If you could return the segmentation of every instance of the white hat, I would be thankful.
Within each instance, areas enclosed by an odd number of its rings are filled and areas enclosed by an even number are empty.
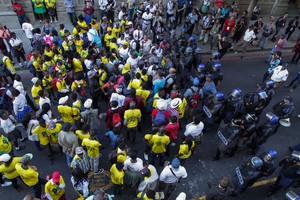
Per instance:
[[[63,97],[62,96],[59,100],[59,105],[64,104],[66,103],[69,97],[67,96]]]
[[[177,200],[186,200],[186,194],[183,192],[182,191],[176,199]]]
[[[92,99],[87,99],[84,103],[84,108],[91,108],[92,102],[93,102]]]
[[[11,156],[8,154],[2,154],[0,157],[0,162],[8,162],[10,160]]]
[[[171,108],[177,108],[182,102],[183,101],[179,98],[176,98],[172,100],[170,104]]]
[[[78,154],[82,154],[84,151],[83,147],[78,147],[75,149],[75,153]]]
[[[167,102],[163,99],[159,99],[158,101],[157,99],[157,104],[156,104],[158,109],[161,110],[166,110],[167,106]]]
[[[128,25],[132,25],[133,24],[131,20],[130,22],[129,20]]]
[[[39,79],[36,77],[35,77],[31,79],[31,82],[34,84],[36,84]]]

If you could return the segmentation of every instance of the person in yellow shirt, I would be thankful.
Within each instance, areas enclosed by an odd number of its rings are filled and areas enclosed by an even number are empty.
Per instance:
[[[51,138],[50,136],[47,128],[48,124],[47,125],[44,119],[40,119],[39,122],[39,127],[38,125],[35,129],[34,128],[30,134],[36,134],[38,136],[40,143],[41,147],[44,146],[46,148],[47,154],[48,157],[52,165],[53,163],[54,158],[53,155],[53,151],[51,145]]]
[[[136,90],[136,95],[141,96],[143,99],[144,105],[146,105],[146,103],[149,97],[150,93],[150,91],[148,89],[148,84],[146,82],[142,82],[141,85],[141,87],[140,88]]]
[[[52,120],[48,123],[47,130],[47,134],[50,138],[50,139],[51,144],[58,144],[58,135],[59,133],[62,129],[62,124],[58,123],[56,123]]]
[[[65,36],[65,25],[63,24],[59,24],[59,35],[61,39],[62,37],[62,40]],[[72,34],[72,36],[73,36],[73,35]]]
[[[41,80],[42,80],[43,76],[42,66],[41,59],[41,53],[40,55],[39,51],[33,51],[32,56],[30,62],[32,62],[33,67],[35,68],[36,74],[33,75],[36,76]]]
[[[96,21],[98,20],[95,18],[94,17],[91,21],[91,27],[95,29],[100,36],[100,27],[98,23]]]
[[[18,192],[19,186],[17,182],[17,179],[19,176],[18,172],[16,171],[15,166],[17,163],[21,163],[21,161],[22,157],[13,157],[10,155],[6,153],[0,156],[0,173],[4,173],[4,174],[9,181],[11,181],[13,188],[17,190]],[[5,183],[1,185],[3,185],[9,182],[5,182]]]
[[[66,75],[67,71],[66,66],[63,62],[62,59],[64,58],[60,55],[58,58],[58,59],[54,68],[53,74],[56,74],[54,73],[59,74],[56,76],[59,76],[60,73],[62,76],[62,77],[66,77],[67,73]]]
[[[141,78],[141,74],[140,73],[136,73],[135,76],[135,78],[131,80],[128,86],[129,88],[133,88],[136,89],[136,90],[140,88],[142,82]]]
[[[107,78],[107,76],[108,72],[106,67],[105,67],[103,68],[102,68],[98,70],[99,78],[99,84],[102,88],[103,86],[104,85]],[[94,68],[97,67],[98,67],[96,64]]]
[[[76,50],[76,52],[80,53],[82,49],[82,46],[84,42],[83,41],[77,33],[74,37],[74,41],[73,39]]]
[[[31,94],[34,100],[36,105],[39,105],[39,100],[40,98],[38,94],[41,89],[42,91],[41,81],[36,77],[35,77],[31,79],[31,81],[33,84],[32,88],[31,89]]]
[[[157,108],[156,107],[157,101],[163,97],[165,96],[165,92],[164,88],[159,88],[158,92],[153,96],[153,109]]]
[[[152,190],[148,190],[148,191],[144,193],[142,192],[138,193],[137,196],[139,199],[144,200],[154,200],[159,198],[156,198],[156,195],[159,196],[159,194]]]
[[[71,91],[75,92],[79,90],[77,89],[84,89],[88,86],[85,80],[81,79],[83,78],[79,76],[81,75],[75,74],[74,75],[74,79],[75,79],[72,84],[71,87]]]
[[[66,200],[65,191],[65,183],[63,178],[58,171],[54,171],[56,172],[53,172],[52,177],[45,185],[45,193],[48,200]]]
[[[106,65],[109,61],[109,60],[105,52],[106,51],[101,51],[100,53],[101,63],[102,61],[103,65]]]
[[[72,93],[70,96],[70,97],[72,104],[72,110],[73,114],[74,122],[77,128],[79,128],[82,126],[81,119],[80,121],[81,117],[80,114],[83,107],[81,100],[79,99],[77,93]]]
[[[80,16],[79,14],[77,23],[80,27],[80,33],[82,34],[86,34],[87,30],[88,30],[88,26],[86,22],[85,23],[84,18],[81,14]]]
[[[112,29],[113,28],[109,27],[107,28],[107,32],[104,37],[105,46],[108,48],[109,48],[111,39],[114,38],[113,34],[112,33]]]
[[[136,137],[136,133],[138,125],[141,120],[142,115],[140,110],[135,108],[136,104],[136,102],[132,101],[130,103],[130,109],[125,111],[124,116],[124,124],[127,128],[126,137],[131,140],[131,141],[134,145]]]
[[[53,58],[54,54],[52,50],[51,49],[49,44],[45,44],[44,55],[48,55],[46,56]]]
[[[78,144],[81,144],[83,139],[88,138],[90,138],[90,126],[87,124],[83,124],[82,128],[81,129],[83,130],[76,130],[75,133],[78,137]]]
[[[39,176],[39,174],[37,171],[37,167],[35,166],[30,166],[29,164],[33,157],[33,155],[29,153],[23,156],[21,160],[21,163],[16,163],[15,168],[17,172],[20,176],[25,185],[33,189],[35,198],[41,199],[41,195],[42,191],[41,185],[45,185],[47,181]]]
[[[149,142],[151,145],[151,158],[150,162],[153,166],[155,164],[155,160],[158,156],[160,160],[160,166],[163,166],[164,164],[164,157],[171,139],[166,135],[165,134],[165,126],[161,126],[159,129],[159,133],[152,136],[151,140]]]
[[[12,150],[12,145],[10,141],[9,141],[7,137],[5,137],[0,131],[0,151],[1,153],[5,153],[9,154],[14,155],[13,151]]]
[[[83,74],[83,67],[80,54],[77,51],[74,55],[73,61],[74,73],[77,74],[81,77],[85,76]]]
[[[80,53],[80,57],[83,59],[85,59],[88,55],[89,54],[88,49],[88,44],[83,44],[82,47],[82,49]]]
[[[120,29],[120,24],[118,21],[115,25],[115,26],[112,30],[112,34],[115,39],[118,39],[120,37],[121,27]]]
[[[181,166],[184,166],[187,158],[189,158],[191,155],[195,150],[195,143],[192,136],[190,135],[188,135],[185,139],[180,145],[179,148],[178,157],[180,160]]]
[[[57,21],[56,10],[56,0],[44,0],[45,2],[45,6],[46,4],[47,11],[50,17],[50,23],[54,22],[52,21],[59,22]]]
[[[47,91],[49,95],[50,100],[51,99],[54,99],[54,94],[52,88],[52,75],[51,77],[48,71],[45,71],[44,74],[44,76],[42,80],[42,84],[43,88],[45,88]]]
[[[96,134],[93,132],[90,133],[90,138],[84,138],[82,141],[82,147],[84,147],[87,151],[87,153],[89,157],[91,169],[94,173],[95,174],[99,174],[103,172],[105,170],[103,169],[99,169],[99,160],[101,156],[100,152],[100,148],[101,144],[100,143],[96,138]]]
[[[112,38],[110,42],[109,47],[110,52],[115,53],[119,52],[118,51],[118,45],[115,43],[117,42],[116,38]]]
[[[72,107],[68,106],[67,103],[69,97],[67,96],[63,97],[59,99],[59,104],[57,108],[62,118],[62,121],[65,123],[69,123],[74,124],[73,111]]]
[[[53,63],[52,58],[46,55],[44,55],[44,61],[42,65],[42,68],[44,72],[46,71],[51,73],[52,74],[53,67]]]
[[[72,46],[73,42],[71,38],[70,39],[69,41],[68,37],[65,37],[64,40],[64,42],[62,42],[62,45],[64,52],[68,54],[68,55],[72,53],[73,51],[74,50]]]
[[[113,164],[110,169],[110,173],[111,173],[110,177],[114,187],[113,190],[115,195],[117,195],[121,194],[121,191],[123,186],[125,173],[123,169],[124,165],[124,164],[120,162],[116,162],[118,163]]]
[[[64,96],[68,95],[69,89],[69,87],[68,87],[64,78],[62,74],[58,74],[57,76],[58,80],[56,83],[57,90],[58,92],[60,97],[63,96]]]
[[[0,52],[4,55],[2,59],[2,62],[5,63],[5,66],[7,70],[9,73],[6,75],[10,76],[10,77],[13,83],[15,78],[16,72],[14,65],[12,64],[12,60],[10,59],[9,54],[5,49],[4,51]]]

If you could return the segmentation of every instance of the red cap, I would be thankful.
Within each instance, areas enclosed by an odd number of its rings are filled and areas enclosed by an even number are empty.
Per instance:
[[[56,172],[53,172],[52,177],[52,179],[54,183],[58,183],[60,180],[60,173],[58,171],[54,171]]]

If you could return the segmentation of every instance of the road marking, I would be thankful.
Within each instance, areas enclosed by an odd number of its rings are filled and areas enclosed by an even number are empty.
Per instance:
[[[275,177],[273,178],[264,180],[256,182],[250,187],[252,188],[262,186],[267,184],[275,182],[277,179],[277,177]],[[192,200],[206,200],[206,195],[205,195],[198,197]]]

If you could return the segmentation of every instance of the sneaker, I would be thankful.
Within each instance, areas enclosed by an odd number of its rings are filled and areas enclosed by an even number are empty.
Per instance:
[[[55,20],[56,23],[59,21]]]
[[[95,175],[100,174],[104,172],[104,169],[102,167],[98,172],[94,172]]]
[[[298,117],[299,118],[300,118],[300,114],[296,116]]]
[[[40,20],[40,23],[42,23],[42,20]]]
[[[148,154],[145,154],[144,152],[144,158],[147,162],[148,160],[149,159]]]
[[[171,146],[175,146],[176,145],[173,141],[170,145]]]
[[[25,60],[24,62],[24,66],[27,66],[27,62]]]
[[[294,90],[295,89],[290,89],[289,92],[293,92]]]
[[[25,148],[26,147],[20,145],[14,149],[17,151],[19,151]]]
[[[233,53],[235,54],[239,53],[237,52],[237,51]]]
[[[18,141],[23,142],[25,141],[29,138],[26,137],[22,138]]]
[[[18,66],[23,67],[23,64],[21,63],[18,64],[20,65]]]
[[[2,187],[6,187],[12,185],[12,182],[8,181],[8,182],[3,183],[5,184],[1,184]]]
[[[53,22],[51,19],[50,23],[52,24]]]

